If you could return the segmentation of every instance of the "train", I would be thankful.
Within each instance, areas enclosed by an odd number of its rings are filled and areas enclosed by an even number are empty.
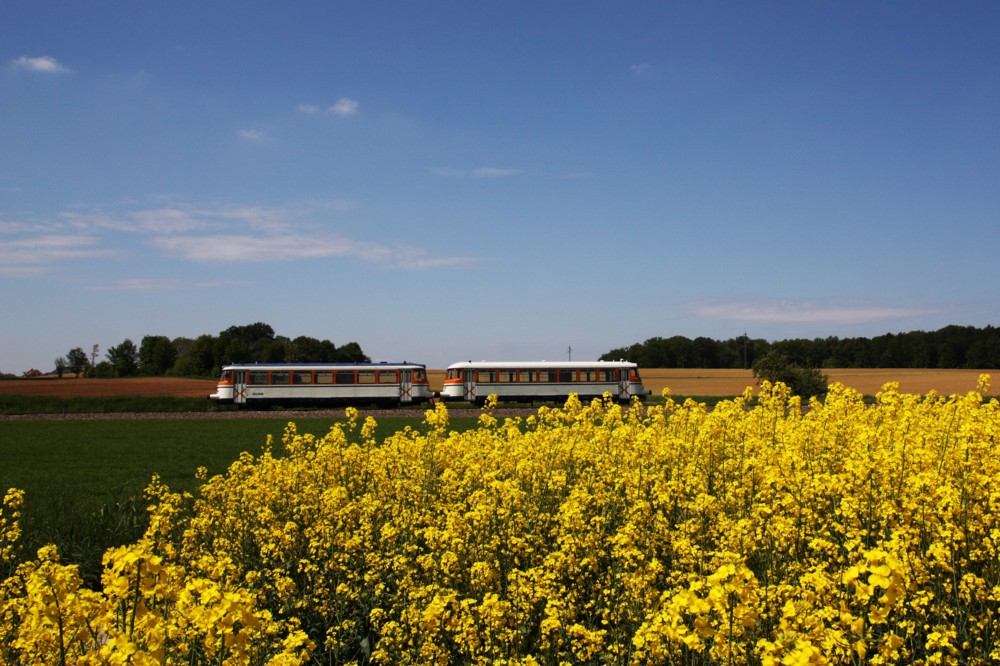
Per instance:
[[[273,406],[308,406],[372,404],[387,405],[404,405],[428,402],[435,396],[429,384],[425,365],[416,363],[378,363],[257,364],[236,364],[223,366],[215,393],[207,397],[219,404],[232,404],[246,408],[267,408]]]
[[[637,363],[622,361],[571,362],[470,362],[453,363],[447,368],[440,397],[445,401],[464,401],[481,405],[489,395],[496,395],[501,402],[563,401],[574,393],[583,400],[608,394],[620,402],[628,402],[635,396],[643,398],[652,392],[644,388]]]
[[[267,408],[273,406],[322,406],[375,404],[389,406],[417,405],[437,399],[481,404],[493,393],[502,402],[539,402],[562,401],[575,393],[583,400],[608,394],[622,403],[649,395],[651,391],[644,388],[637,364],[623,361],[571,362],[470,362],[451,364],[446,370],[442,391],[438,394],[431,389],[425,364],[415,363],[331,363],[231,364],[223,367],[216,391],[207,397],[217,403],[247,408]]]

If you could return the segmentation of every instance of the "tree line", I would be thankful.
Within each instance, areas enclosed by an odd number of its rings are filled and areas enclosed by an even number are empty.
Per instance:
[[[640,367],[661,368],[752,368],[755,362],[775,351],[797,366],[815,368],[864,368],[993,369],[1000,368],[1000,329],[990,326],[983,328],[953,325],[929,332],[889,333],[872,338],[840,338],[790,339],[773,342],[744,335],[720,341],[702,337],[691,339],[681,336],[651,338],[642,343],[611,350],[602,356],[600,360],[625,360],[638,363]]]
[[[302,336],[293,339],[277,335],[271,325],[259,323],[230,327],[216,335],[205,334],[193,339],[182,337],[172,339],[161,335],[148,335],[143,337],[138,346],[129,338],[107,349],[104,360],[98,361],[99,347],[94,345],[89,354],[81,347],[72,348],[67,354],[55,359],[56,373],[61,376],[67,372],[90,377],[168,376],[218,376],[221,366],[233,363],[336,362],[354,363],[371,361],[357,342],[350,342],[338,347],[331,341]]]

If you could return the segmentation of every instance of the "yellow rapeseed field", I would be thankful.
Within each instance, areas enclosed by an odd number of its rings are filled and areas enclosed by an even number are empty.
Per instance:
[[[348,409],[349,422],[316,436],[287,427],[280,450],[244,455],[223,475],[206,479],[197,497],[173,493],[155,478],[149,487],[151,524],[141,541],[107,552],[102,590],[84,590],[75,567],[61,564],[52,546],[11,571],[18,542],[19,491],[7,492],[0,518],[0,635],[0,663],[9,664],[828,664],[989,664],[1000,660],[1000,455],[1000,405],[984,398],[990,379],[984,374],[976,391],[950,396],[904,394],[888,383],[869,405],[857,391],[835,383],[824,398],[804,404],[779,383],[709,408],[694,402],[620,406],[609,399],[542,409],[526,419],[497,420],[489,403],[472,431],[452,432],[444,405],[427,411],[425,434],[409,428],[376,442],[373,422]],[[348,430],[364,443],[348,444]]]

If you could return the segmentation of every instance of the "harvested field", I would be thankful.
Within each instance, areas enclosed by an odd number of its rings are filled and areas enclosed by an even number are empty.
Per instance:
[[[206,397],[215,390],[216,380],[183,379],[158,377],[149,378],[96,379],[45,377],[47,378],[0,381],[0,395],[29,395],[62,397],[93,396],[151,396]],[[887,382],[899,382],[901,392],[924,394],[933,391],[945,395],[975,390],[979,375],[992,372],[987,370],[869,369],[823,369],[831,382],[840,382],[867,395],[874,395]],[[684,396],[731,396],[740,394],[748,386],[757,386],[750,370],[714,369],[641,369],[645,385],[657,396],[667,386],[673,394]],[[428,370],[432,389],[441,390],[444,370]],[[996,394],[1000,381],[999,377],[991,393]]]
[[[0,382],[0,395],[46,396],[67,398],[78,397],[147,396],[206,397],[216,389],[216,380],[185,379],[161,377],[102,379],[45,377],[36,379],[19,379]]]
[[[839,382],[866,395],[875,395],[887,382],[899,382],[901,392],[925,394],[933,390],[942,395],[963,394],[976,389],[979,376],[992,371],[984,370],[893,369],[822,369],[830,382]],[[687,396],[729,396],[741,394],[747,386],[757,387],[751,370],[709,369],[642,369],[641,373],[646,387],[652,390],[654,395],[658,395],[664,387],[669,387],[673,394]],[[991,393],[1000,387],[1000,375]]]

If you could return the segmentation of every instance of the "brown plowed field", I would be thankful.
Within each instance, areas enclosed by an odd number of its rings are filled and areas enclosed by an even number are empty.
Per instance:
[[[23,379],[0,381],[0,395],[52,396],[61,397],[95,396],[99,397],[143,395],[152,396],[206,397],[216,389],[216,380],[181,379],[161,377],[104,379],[70,378],[57,379],[52,377],[35,379]]]
[[[117,379],[47,378],[0,381],[0,395],[41,395],[63,397],[88,396],[159,395],[185,397],[206,397],[215,390],[215,380],[164,378],[127,378]],[[979,375],[990,371],[966,370],[881,369],[823,369],[831,382],[840,382],[867,395],[874,395],[887,382],[899,382],[901,392],[925,394],[933,390],[942,395],[975,391]],[[757,386],[750,370],[708,369],[642,369],[645,386],[658,396],[665,387],[670,387],[673,394],[683,396],[737,396],[748,386]],[[442,387],[444,370],[428,370],[431,385],[436,391]],[[999,376],[990,394],[996,394],[1000,384]]]

